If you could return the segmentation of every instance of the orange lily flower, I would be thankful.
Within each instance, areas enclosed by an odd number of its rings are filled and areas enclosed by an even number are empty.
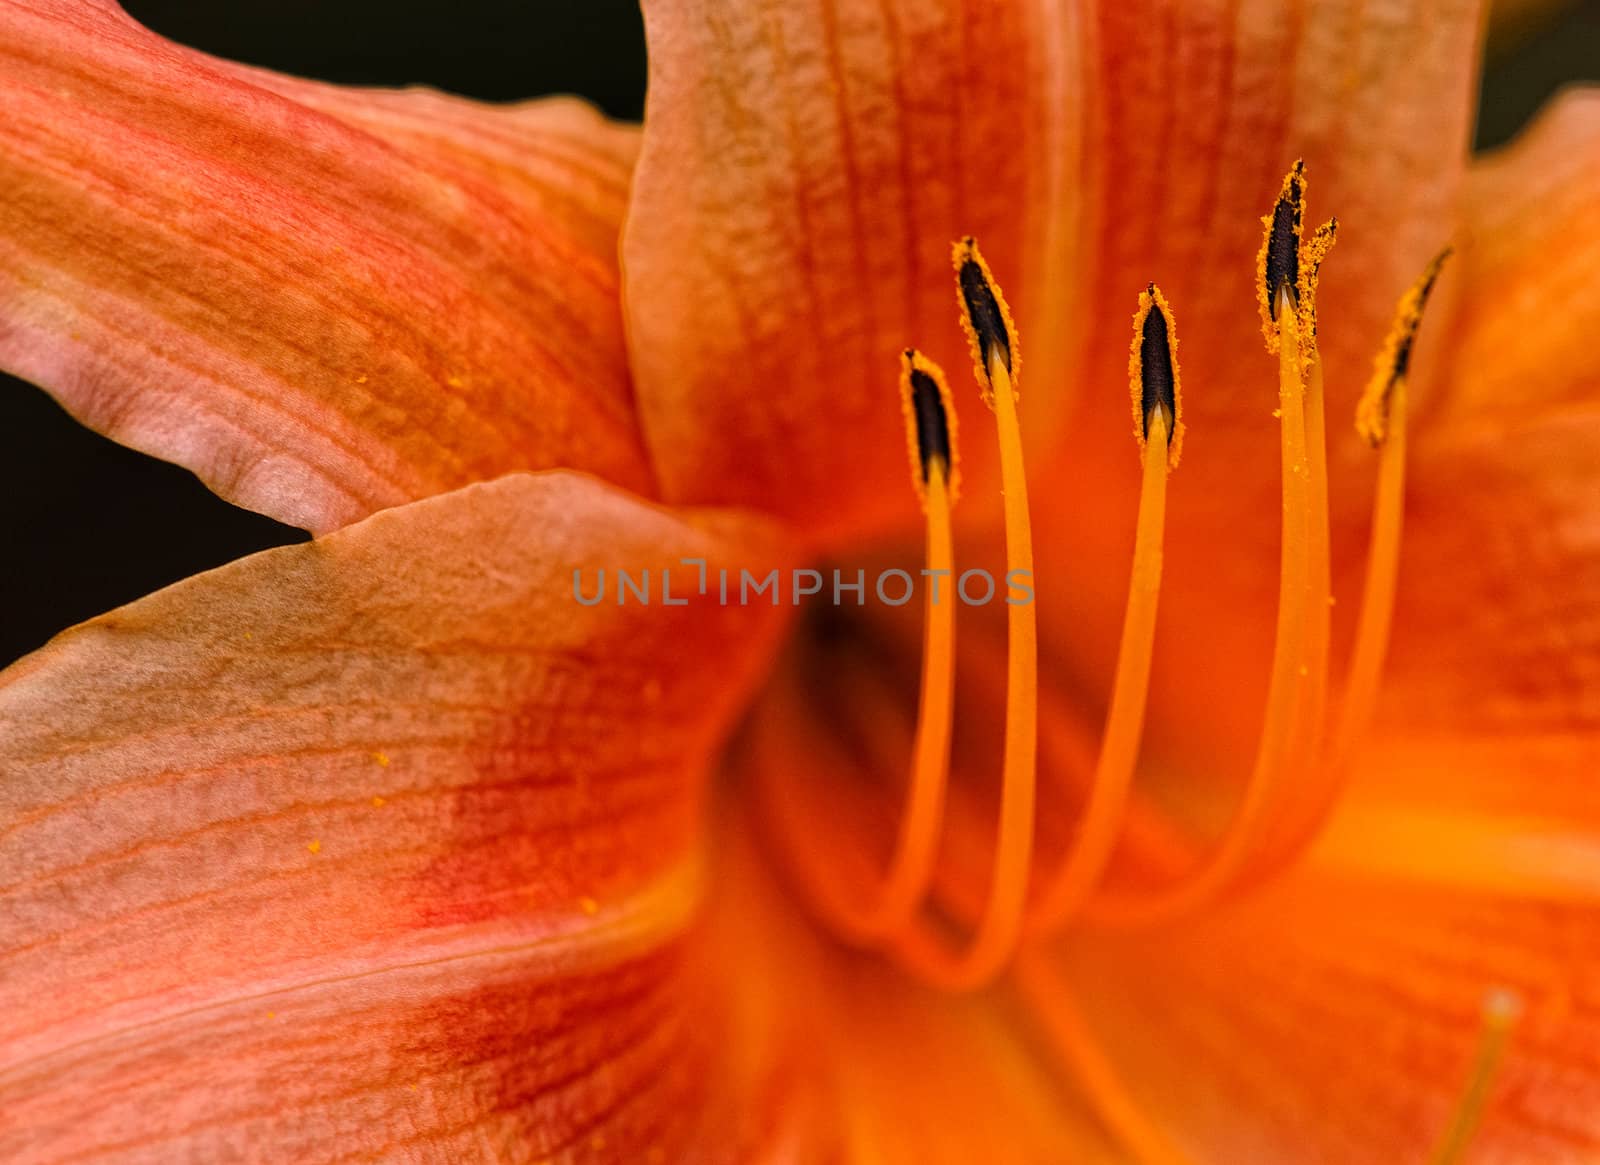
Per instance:
[[[103,434],[189,467],[221,495],[318,535],[196,577],[72,630],[0,675],[0,1156],[7,1160],[1219,1162],[1590,1162],[1600,1150],[1600,520],[1600,356],[1600,100],[1571,93],[1503,155],[1468,160],[1478,4],[1069,3],[1050,0],[645,0],[651,83],[642,132],[563,99],[495,109],[423,91],[346,90],[219,61],[163,42],[104,0],[0,0],[0,359]],[[690,564],[796,579],[918,566],[1020,569],[1035,603],[717,602]],[[584,598],[601,570],[680,585],[683,602]]]

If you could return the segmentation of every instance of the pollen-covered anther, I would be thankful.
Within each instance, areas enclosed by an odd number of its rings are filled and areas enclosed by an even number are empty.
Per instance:
[[[1454,248],[1446,246],[1427,266],[1417,281],[1398,302],[1393,325],[1375,359],[1373,375],[1358,404],[1356,415],[1356,429],[1371,446],[1378,447],[1384,443],[1388,429],[1390,403],[1396,390],[1403,386],[1408,374],[1411,353],[1420,325],[1424,309],[1442,268]]]
[[[1268,351],[1276,353],[1278,345],[1278,302],[1280,294],[1286,289],[1292,299],[1300,295],[1300,255],[1306,185],[1303,160],[1297,160],[1285,177],[1278,197],[1271,212],[1263,217],[1264,238],[1258,257],[1258,302]]]
[[[1304,241],[1300,258],[1297,292],[1299,330],[1303,359],[1308,365],[1317,359],[1317,299],[1320,268],[1327,254],[1332,248],[1337,238],[1338,218],[1332,218],[1313,231],[1310,237]]]
[[[1178,344],[1171,307],[1158,287],[1152,281],[1140,295],[1133,323],[1133,337],[1129,363],[1130,389],[1135,435],[1142,451],[1150,437],[1152,426],[1158,415],[1166,437],[1168,469],[1175,468],[1180,458],[1184,431],[1177,354]]]
[[[952,252],[962,310],[961,315],[962,325],[968,336],[974,360],[975,375],[980,385],[984,402],[993,408],[996,375],[990,370],[997,364],[1002,367],[1010,384],[1015,385],[1020,377],[1021,362],[1013,320],[1003,295],[973,237],[967,236],[953,244]]]
[[[929,478],[938,473],[945,480],[951,503],[959,493],[959,466],[956,442],[956,417],[947,380],[939,366],[916,349],[908,348],[902,354],[901,396],[914,489],[926,509]]]

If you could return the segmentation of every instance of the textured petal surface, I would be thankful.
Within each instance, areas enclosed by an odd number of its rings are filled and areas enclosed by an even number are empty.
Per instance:
[[[1596,975],[1597,899],[1566,903],[1534,894],[1488,894],[1454,885],[1422,887],[1387,877],[1362,881],[1307,874],[1253,902],[1176,927],[1135,937],[1084,939],[1060,959],[1090,1028],[1148,1118],[1198,1161],[1345,1162],[1358,1165],[1427,1160],[1464,1089],[1481,1030],[1484,999],[1493,988],[1512,989],[1523,1004],[1470,1160],[1580,1165],[1600,1151],[1600,1064],[1593,1055],[1600,1024],[1600,976]]]
[[[1465,192],[1465,219],[1460,260],[1461,293],[1454,342],[1439,356],[1446,364],[1445,388],[1425,419],[1423,434],[1526,421],[1563,406],[1600,407],[1600,353],[1591,330],[1600,313],[1600,291],[1593,277],[1600,260],[1600,152],[1600,88],[1576,89],[1557,99],[1515,143],[1476,164]]]
[[[519,469],[570,465],[646,491],[651,483],[633,415],[618,301],[616,243],[636,134],[569,100],[491,109],[425,92],[354,93],[241,68],[172,45],[136,26],[108,1],[6,0],[0,14],[0,365],[47,388],[86,424],[123,442],[189,467],[224,497],[293,524],[326,531],[386,507]]]
[[[580,475],[514,476],[390,511],[308,545],[271,551],[193,579],[69,632],[0,677],[0,935],[0,1157],[55,1162],[101,1150],[114,1159],[343,1159],[365,1154],[420,1160],[530,1160],[565,1151],[596,1161],[675,1160],[708,1103],[739,1107],[720,1025],[688,939],[700,888],[701,795],[708,756],[764,653],[777,620],[764,608],[575,602],[573,570],[660,568],[683,557],[733,553],[736,526],[719,518],[715,535]]]
[[[623,244],[629,335],[644,427],[666,498],[756,503],[823,534],[849,531],[910,516],[897,388],[898,352],[910,344],[925,349],[956,377],[958,407],[974,410],[949,258],[952,239],[977,234],[1025,334],[1023,360],[1046,367],[1068,284],[1058,267],[1070,203],[1064,182],[1075,154],[1070,113],[1078,106],[1069,11],[1051,2],[974,0],[758,0],[650,0],[644,5],[651,71],[644,142]],[[969,474],[985,463],[984,441],[972,441]]]

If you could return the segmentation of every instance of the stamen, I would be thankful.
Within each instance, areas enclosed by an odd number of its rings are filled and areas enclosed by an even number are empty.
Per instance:
[[[1286,289],[1291,299],[1299,295],[1300,247],[1302,234],[1305,185],[1303,160],[1297,160],[1286,175],[1273,210],[1261,220],[1266,233],[1258,257],[1258,299],[1264,335],[1269,352],[1276,352],[1279,340],[1278,320],[1280,312],[1279,301]]]
[[[954,692],[956,600],[951,511],[956,494],[956,420],[949,389],[941,368],[917,351],[909,348],[902,355],[901,388],[913,482],[926,514],[926,553],[929,587],[924,606],[924,635],[919,707],[911,771],[898,837],[882,884],[857,891],[848,900],[835,889],[809,848],[797,847],[791,856],[795,874],[811,902],[844,937],[859,942],[882,938],[903,928],[926,896],[934,874],[948,782]]]
[[[1008,604],[1008,669],[999,825],[988,897],[970,945],[954,954],[925,926],[906,927],[895,947],[908,968],[935,984],[953,990],[971,990],[987,984],[1008,964],[1020,936],[1032,859],[1036,788],[1037,720],[1037,631],[1035,605],[1031,601]],[[1020,365],[1015,330],[1003,297],[970,236],[954,245],[954,258],[965,322],[974,350],[979,382],[997,418],[1006,531],[1007,581],[1020,577],[1031,582],[1034,569],[1028,499],[1013,373]]]
[[[1322,763],[1317,768],[1317,783],[1305,810],[1293,824],[1272,862],[1279,869],[1299,855],[1316,837],[1338,801],[1357,748],[1369,730],[1379,692],[1391,628],[1403,527],[1406,450],[1407,381],[1410,352],[1429,294],[1451,249],[1447,248],[1432,261],[1397,306],[1395,322],[1375,361],[1373,376],[1357,408],[1357,430],[1381,450],[1370,530],[1366,569],[1351,661],[1338,721]]]
[[[1373,447],[1379,447],[1385,440],[1389,399],[1394,389],[1404,383],[1408,374],[1410,357],[1425,306],[1445,262],[1454,250],[1447,246],[1432,260],[1414,285],[1402,298],[1397,306],[1395,321],[1375,361],[1373,376],[1358,405],[1356,427]]]
[[[1397,306],[1395,322],[1376,359],[1374,374],[1357,408],[1357,428],[1367,441],[1381,449],[1365,580],[1351,667],[1332,754],[1335,771],[1346,769],[1355,748],[1369,728],[1376,703],[1391,627],[1403,528],[1406,440],[1407,383],[1411,351],[1426,303],[1452,248],[1441,250]]]
[[[1043,1030],[1088,1099],[1096,1114],[1138,1165],[1191,1165],[1191,1159],[1146,1117],[1102,1049],[1072,997],[1069,987],[1058,974],[1052,973],[1042,956],[1032,955],[1018,962],[1016,982],[1028,1009],[1042,1021]]]
[[[1482,1008],[1483,1024],[1479,1043],[1462,1096],[1444,1134],[1428,1159],[1429,1165],[1459,1165],[1482,1119],[1498,1069],[1511,1033],[1523,1010],[1522,999],[1514,992],[1501,987],[1488,992]]]
[[[1089,799],[1075,842],[1040,896],[1028,922],[1031,930],[1046,930],[1063,925],[1082,908],[1106,871],[1119,835],[1136,766],[1146,710],[1161,577],[1167,476],[1178,460],[1183,433],[1175,334],[1170,306],[1153,282],[1139,298],[1129,368],[1135,427],[1143,468],[1133,563],[1112,692]]]
[[[1316,344],[1317,290],[1321,264],[1336,239],[1337,222],[1335,218],[1317,229],[1306,243],[1300,266],[1298,325],[1301,355],[1306,367],[1305,411],[1308,497],[1308,563],[1306,607],[1307,623],[1301,671],[1305,681],[1290,752],[1291,765],[1299,773],[1298,801],[1315,806],[1322,799],[1318,788],[1328,782],[1325,770],[1318,762],[1326,732],[1330,658],[1332,598],[1328,465],[1323,364]],[[1292,806],[1286,817],[1292,821],[1296,815]]]
[[[1114,926],[1146,925],[1186,912],[1228,886],[1257,850],[1270,810],[1282,789],[1295,743],[1295,727],[1304,705],[1310,567],[1309,528],[1310,475],[1306,450],[1305,398],[1297,316],[1287,287],[1280,287],[1277,317],[1281,331],[1279,404],[1284,499],[1277,626],[1263,725],[1252,771],[1239,807],[1219,845],[1198,871],[1169,889],[1151,893],[1107,895],[1090,904],[1088,913],[1095,921]]]

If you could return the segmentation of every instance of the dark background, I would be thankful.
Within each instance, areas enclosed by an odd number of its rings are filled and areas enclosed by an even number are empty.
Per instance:
[[[196,572],[306,535],[217,500],[188,472],[115,445],[80,427],[39,390],[0,375],[0,536],[6,549],[0,569],[0,667],[69,626]],[[636,118],[642,113],[645,70],[643,31],[636,0],[178,0],[123,0],[130,13],[159,33],[221,56],[331,81],[376,84],[424,83],[482,99],[507,100],[555,92],[582,93],[614,116]],[[1484,149],[1508,140],[1558,87],[1572,80],[1600,80],[1600,0],[1582,0],[1547,22],[1499,28],[1488,55],[1480,109],[1478,143]]]

